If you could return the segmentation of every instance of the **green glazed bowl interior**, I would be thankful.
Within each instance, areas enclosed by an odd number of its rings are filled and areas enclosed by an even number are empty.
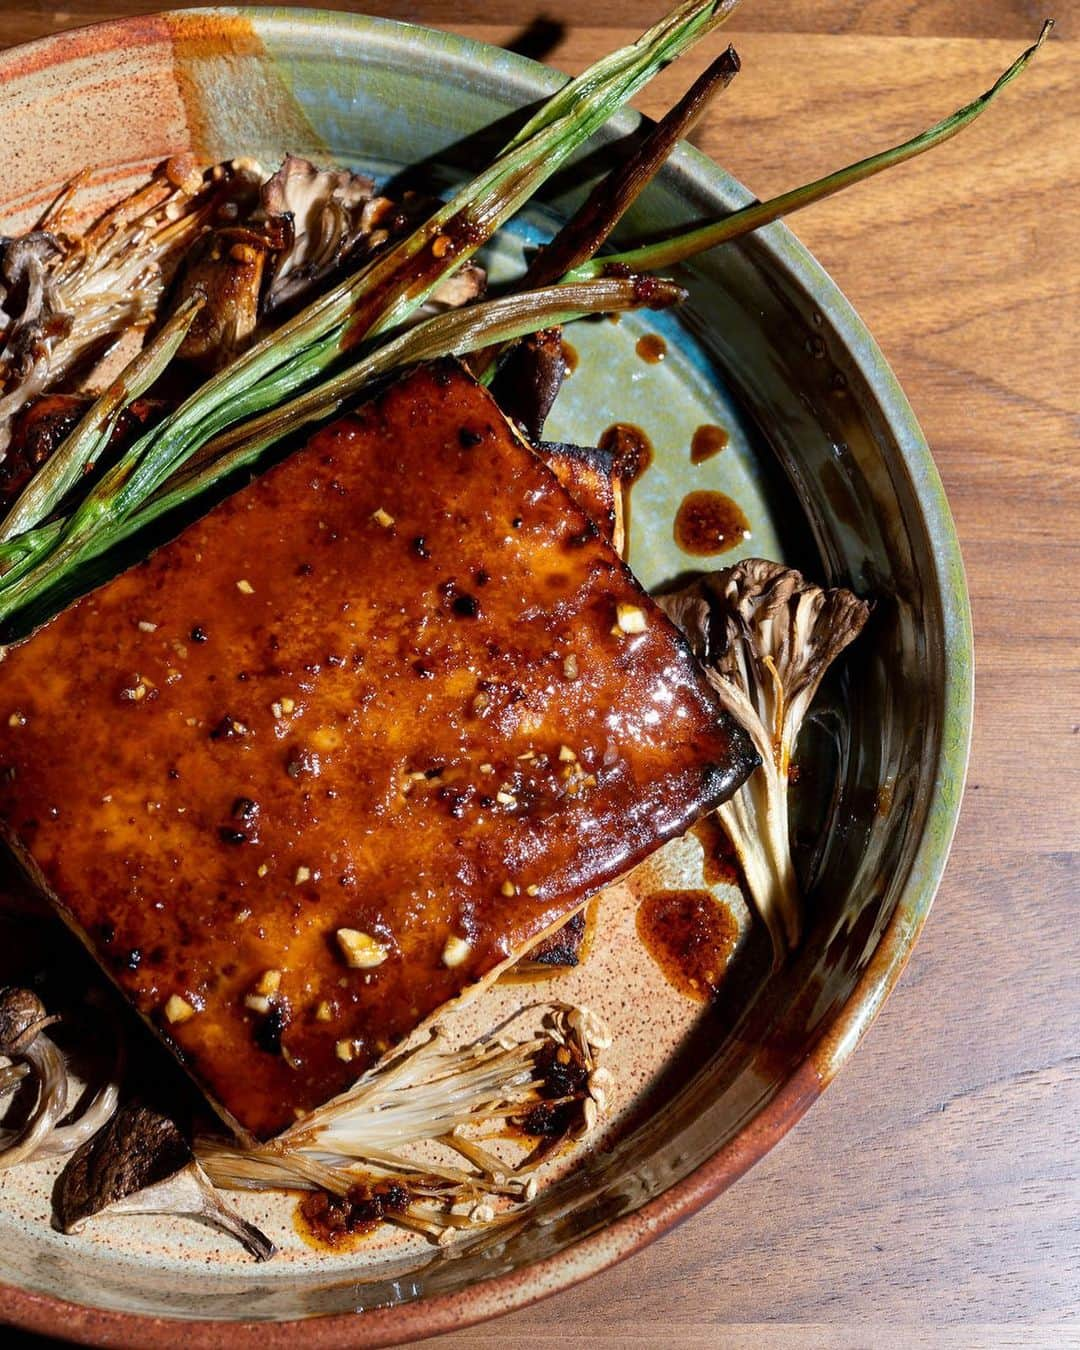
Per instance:
[[[802,741],[794,827],[800,868],[811,892],[806,941],[786,968],[770,976],[754,941],[747,942],[743,973],[704,1018],[668,1080],[653,1084],[650,1109],[543,1193],[531,1220],[485,1250],[359,1262],[337,1257],[323,1269],[151,1260],[121,1246],[60,1239],[42,1214],[12,1214],[0,1193],[0,1318],[60,1334],[115,1344],[283,1344],[299,1333],[317,1345],[374,1344],[426,1335],[508,1309],[579,1280],[640,1247],[725,1188],[772,1145],[821,1093],[871,1022],[910,953],[942,872],[960,804],[970,728],[972,687],[970,620],[960,554],[939,479],[913,414],[876,345],[833,282],[782,225],[684,268],[692,299],[681,314],[578,326],[569,336],[582,355],[547,433],[588,442],[615,420],[648,427],[657,462],[633,493],[631,561],[648,585],[660,586],[704,562],[682,555],[670,533],[675,506],[691,487],[722,487],[747,510],[752,535],[717,566],[749,553],[785,558],[818,580],[847,585],[876,602],[869,627],[827,682]],[[422,166],[418,181],[447,186],[491,157],[519,110],[554,90],[561,77],[525,59],[451,35],[346,14],[269,9],[199,11],[106,24],[0,55],[0,142],[7,171],[0,193],[0,229],[25,229],[66,179],[91,164],[86,203],[116,198],[165,156],[189,148],[209,160],[251,154],[272,165],[286,150],[373,170],[380,179]],[[749,200],[745,190],[695,150],[683,145],[622,226],[623,238],[650,236],[679,222],[723,214]],[[633,133],[638,118],[622,114],[557,178],[491,260],[495,274],[519,264],[524,242],[566,216],[610,161],[610,147]],[[693,468],[686,451],[694,425],[719,421],[732,439],[716,463]],[[635,336],[659,328],[669,344],[667,361],[649,370],[632,353]],[[278,1323],[316,1318],[300,1331]]]

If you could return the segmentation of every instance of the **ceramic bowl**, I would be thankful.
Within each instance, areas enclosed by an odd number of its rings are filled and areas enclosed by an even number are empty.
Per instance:
[[[529,1221],[486,1250],[444,1253],[385,1245],[326,1259],[296,1247],[263,1269],[218,1249],[202,1231],[127,1219],[67,1240],[48,1228],[48,1177],[8,1175],[0,1193],[0,1320],[100,1344],[209,1346],[370,1345],[412,1339],[499,1313],[567,1286],[628,1255],[724,1190],[782,1136],[824,1090],[873,1020],[911,952],[943,869],[960,802],[971,720],[972,664],[968,606],[958,546],[938,475],[910,408],[874,341],[834,283],[783,226],[773,226],[684,270],[692,298],[682,315],[580,325],[570,336],[581,356],[548,433],[590,444],[610,422],[637,422],[651,435],[656,462],[633,492],[631,562],[651,586],[710,562],[684,554],[673,539],[672,516],[686,491],[722,489],[745,510],[751,533],[715,564],[749,553],[788,559],[818,579],[847,584],[876,600],[872,621],[825,689],[800,747],[795,834],[810,897],[807,939],[790,964],[771,976],[748,918],[718,1000],[707,1010],[673,991],[635,937],[633,914],[644,884],[639,876],[603,904],[593,956],[551,996],[586,998],[607,1012],[615,1029],[614,1072],[626,1091],[601,1143],[545,1189]],[[524,58],[457,37],[389,22],[305,9],[198,10],[108,24],[44,40],[0,56],[0,228],[26,228],[68,177],[90,164],[87,210],[121,194],[166,155],[189,149],[208,160],[253,154],[270,165],[287,150],[392,175],[410,168],[427,187],[458,179],[495,150],[521,109],[557,88],[561,77]],[[741,186],[692,148],[683,145],[625,222],[624,237],[649,235],[684,220],[722,215],[749,199]],[[496,271],[514,267],[530,237],[566,216],[638,122],[623,114],[552,184],[491,262]],[[724,426],[728,449],[700,466],[690,463],[689,439],[700,422]],[[636,355],[636,338],[651,329],[667,340],[667,360],[649,365]],[[662,864],[682,880],[702,862],[692,848]],[[511,986],[495,995],[503,1009],[524,997]],[[266,1211],[280,1239],[288,1220]]]

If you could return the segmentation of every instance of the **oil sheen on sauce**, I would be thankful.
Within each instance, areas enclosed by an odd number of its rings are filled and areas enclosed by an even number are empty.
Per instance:
[[[649,333],[638,339],[635,349],[639,358],[648,364],[659,364],[664,360],[667,352],[667,344],[659,334]]]
[[[729,443],[729,434],[724,428],[713,424],[703,424],[696,429],[691,440],[690,455],[691,462],[696,465],[706,461],[721,452]]]
[[[733,915],[706,890],[663,890],[647,895],[638,906],[636,924],[639,937],[670,983],[688,997],[705,1003],[718,989],[738,937],[738,924]]]
[[[638,426],[628,423],[615,423],[604,431],[599,441],[600,448],[614,455],[614,472],[626,487],[638,481],[653,462],[653,447],[648,435]]]
[[[697,556],[708,556],[723,553],[742,543],[749,535],[750,523],[738,504],[724,493],[710,490],[698,490],[687,494],[680,506],[674,522],[674,539],[683,552]]]
[[[294,1213],[294,1228],[306,1244],[318,1250],[341,1252],[352,1251],[389,1216],[406,1212],[412,1198],[406,1186],[393,1179],[369,1184],[360,1183],[352,1188],[346,1196],[333,1195],[323,1190],[310,1191],[299,1202]]]

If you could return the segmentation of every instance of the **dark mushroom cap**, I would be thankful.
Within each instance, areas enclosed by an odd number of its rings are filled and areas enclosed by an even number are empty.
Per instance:
[[[16,986],[0,987],[0,1052],[9,1055],[22,1053],[31,1044],[37,1033],[37,1029],[47,1016],[45,1007],[37,995],[30,990]]]

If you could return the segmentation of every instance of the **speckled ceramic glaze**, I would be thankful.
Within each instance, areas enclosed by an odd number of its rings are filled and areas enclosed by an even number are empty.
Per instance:
[[[593,1149],[554,1168],[533,1211],[493,1242],[436,1252],[413,1241],[378,1240],[346,1255],[313,1254],[291,1232],[288,1200],[245,1202],[284,1247],[279,1260],[258,1268],[196,1226],[141,1219],[105,1221],[68,1240],[49,1229],[49,1167],[0,1175],[0,1319],[90,1343],[139,1346],[350,1345],[409,1340],[496,1314],[574,1283],[634,1251],[724,1189],[775,1143],[821,1093],[872,1021],[908,957],[941,875],[959,807],[971,723],[971,638],[962,563],[939,479],[909,407],[876,346],[834,284],[783,227],[775,226],[685,272],[693,299],[683,314],[580,325],[569,335],[581,358],[548,426],[550,436],[590,442],[616,420],[641,425],[655,445],[655,462],[633,493],[630,561],[651,586],[703,565],[678,549],[671,526],[682,496],[697,488],[721,489],[741,505],[751,531],[720,563],[748,554],[781,557],[876,599],[871,625],[827,684],[803,739],[794,832],[812,895],[807,940],[790,965],[770,976],[759,933],[729,893],[740,935],[717,1000],[708,1011],[674,991],[637,939],[634,910],[650,888],[701,882],[702,846],[688,835],[601,899],[593,953],[580,969],[545,986],[501,985],[456,1022],[462,1036],[493,1024],[520,1004],[543,996],[590,1003],[612,1023],[615,1090],[605,1130]],[[0,229],[25,228],[67,179],[89,163],[88,210],[125,192],[166,155],[190,148],[210,161],[242,153],[273,163],[286,149],[391,175],[421,165],[420,182],[447,185],[481,163],[505,140],[515,112],[557,87],[560,77],[524,59],[452,36],[359,17],[299,10],[192,11],[101,26],[47,40],[0,56]],[[734,209],[746,192],[694,150],[683,146],[625,223],[626,238]],[[489,262],[497,272],[519,266],[523,244],[571,210],[605,165],[603,147],[635,132],[636,119],[623,115],[555,182]],[[723,425],[730,443],[717,457],[693,466],[689,439],[702,422]],[[634,352],[643,331],[661,332],[668,358],[649,365]],[[26,919],[0,919],[7,949],[31,940]]]

